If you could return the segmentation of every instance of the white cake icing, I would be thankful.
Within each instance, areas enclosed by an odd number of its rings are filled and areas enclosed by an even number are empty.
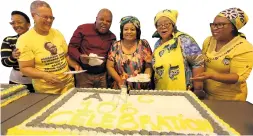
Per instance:
[[[152,122],[157,122],[157,115],[166,116],[176,116],[183,115],[184,118],[193,119],[204,119],[195,108],[191,104],[187,99],[181,96],[159,96],[143,95],[137,96],[139,95],[133,95],[128,98],[128,103],[130,107],[124,112],[128,113],[137,112],[133,115],[135,122],[139,122],[139,118],[143,115],[147,115],[151,117]],[[123,100],[118,103],[117,99],[113,99],[113,95],[117,96],[119,94],[99,94],[103,100],[101,103],[98,99],[92,98],[88,100],[84,101],[82,99],[94,94],[95,93],[87,93],[77,92],[73,97],[69,99],[70,100],[50,115],[52,116],[57,115],[57,116],[45,120],[43,123],[48,123],[62,124],[58,122],[65,122],[65,124],[71,125],[71,122],[74,116],[81,112],[84,112],[88,110],[91,112],[94,112],[95,118],[93,121],[96,125],[100,123],[104,114],[102,113],[110,113],[111,115],[118,116],[113,122],[113,127],[112,129],[116,128],[120,115],[123,113],[120,111],[124,105]],[[85,114],[85,117],[79,117],[79,122],[76,126],[86,126],[88,118]],[[88,109],[84,110],[85,104],[89,104],[86,102],[90,102]],[[148,126],[144,129],[151,131],[152,130],[150,126]],[[138,123],[138,129],[136,130],[141,130],[140,123]],[[179,131],[182,132],[193,132],[192,130],[186,131]],[[162,131],[170,131],[165,128],[163,128]],[[94,126],[95,129],[98,126]],[[183,105],[185,106],[178,106]],[[173,126],[173,124],[170,125]]]
[[[33,129],[40,124],[45,125],[40,128],[44,130],[38,130],[38,134],[47,134],[47,127],[53,127],[52,124],[58,127],[51,133],[56,134],[76,134],[99,135],[103,134],[110,135],[133,135],[160,134],[167,133],[164,135],[173,134],[208,134],[212,135],[221,134],[239,134],[218,118],[199,101],[195,102],[196,98],[191,92],[175,92],[175,94],[169,95],[131,95],[127,97],[127,101],[124,101],[123,97],[119,90],[97,89],[92,89],[95,92],[83,92],[91,89],[82,89],[77,91],[75,89],[63,95],[40,112],[19,126],[9,131],[9,134],[24,134],[17,131],[22,131],[29,132],[29,130],[33,130],[29,134],[35,133]],[[168,93],[163,91],[153,91],[141,90],[135,93],[148,93],[152,92],[161,93]],[[119,94],[102,93],[98,93],[96,92],[110,91]],[[60,104],[59,108],[54,105]],[[50,116],[45,114],[50,113]],[[56,108],[51,108],[55,106]]]

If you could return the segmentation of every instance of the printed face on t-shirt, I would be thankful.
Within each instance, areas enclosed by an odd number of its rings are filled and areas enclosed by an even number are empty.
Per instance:
[[[46,42],[48,43],[45,43],[45,49],[49,51],[51,54],[52,55],[56,55],[57,53],[57,49],[55,45],[50,42]]]

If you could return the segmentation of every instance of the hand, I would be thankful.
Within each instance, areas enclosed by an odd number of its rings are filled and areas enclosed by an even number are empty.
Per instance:
[[[122,84],[123,86],[125,82],[126,81],[122,79],[118,82],[117,83],[118,87],[121,88]]]
[[[143,73],[148,75],[148,78],[151,78],[151,74],[152,73],[148,72]]]
[[[61,80],[54,74],[50,73],[45,73],[42,78],[48,83],[52,85],[60,85],[61,84]]]
[[[81,54],[80,57],[81,62],[84,64],[88,64],[89,60],[88,55],[84,54]]]
[[[133,75],[131,75],[127,78],[132,77],[136,77],[138,75],[138,71],[135,71],[131,74]]]
[[[79,71],[83,70],[81,66],[77,64],[77,65],[74,66],[75,71]]]
[[[20,55],[20,51],[18,49],[14,49],[12,53],[12,57],[15,59],[18,59]]]
[[[151,62],[152,61],[152,57],[151,52],[149,52],[145,49],[143,50],[144,54],[144,60],[147,62]]]
[[[201,73],[192,78],[191,79],[191,80],[196,81],[202,81],[207,79],[211,79],[211,78],[213,75],[213,73],[212,73],[205,72]]]

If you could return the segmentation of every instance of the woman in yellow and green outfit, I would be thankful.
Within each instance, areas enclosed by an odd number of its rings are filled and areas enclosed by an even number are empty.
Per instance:
[[[202,89],[203,89],[203,82],[191,82],[190,78],[193,76],[198,74],[204,71],[204,59],[201,53],[201,50],[198,45],[192,37],[182,32],[178,31],[176,27],[176,23],[178,12],[175,10],[164,10],[157,13],[157,14],[154,20],[155,25],[157,30],[153,36],[159,38],[155,45],[153,56],[153,60],[152,62],[155,73],[155,88],[158,90],[187,90],[189,86],[193,87],[193,91],[196,93],[203,93]]]
[[[226,100],[232,100],[245,101],[247,97],[247,88],[246,81],[252,69],[253,63],[253,49],[252,45],[246,39],[245,35],[237,31],[240,29],[247,23],[248,17],[245,12],[238,8],[231,8],[223,11],[218,14],[210,25],[212,34],[212,36],[208,37],[204,42],[202,51],[205,56],[205,72],[198,75],[193,79],[196,81],[205,81],[204,87],[205,91],[207,91],[209,99]]]

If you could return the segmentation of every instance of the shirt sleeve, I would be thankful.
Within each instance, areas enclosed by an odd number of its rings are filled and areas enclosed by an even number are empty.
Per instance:
[[[205,54],[207,52],[211,39],[211,37],[209,37],[205,39],[202,46],[202,54]]]
[[[114,42],[110,49],[108,53],[108,60],[115,62],[115,59],[116,53],[118,49],[118,42],[116,42],[118,41]]]
[[[79,50],[81,44],[83,39],[82,28],[79,26],[75,31],[73,35],[70,40],[68,48],[68,55],[75,60],[79,62],[80,62],[80,58],[79,60],[81,54]]]
[[[12,53],[13,51],[10,45],[11,43],[8,41],[8,37],[7,37],[3,40],[1,48],[1,61],[4,66],[9,67],[18,66],[18,63],[16,59],[12,57]]]
[[[239,77],[238,82],[245,82],[250,74],[251,70],[252,72],[253,60],[253,51],[249,52],[247,52],[233,57],[231,61],[230,68],[230,73],[234,73],[238,74]]]
[[[183,53],[185,57],[187,60],[187,61],[192,68],[194,68],[203,67],[204,65],[204,58],[203,56],[200,48],[194,39],[188,35],[183,35],[179,37],[181,38],[180,39],[182,47]]]
[[[157,40],[154,46],[154,52],[160,45],[161,39]]]
[[[144,46],[143,51],[144,61],[147,63],[151,63],[152,59],[152,51],[150,46],[147,40],[143,39],[142,42],[143,40],[143,48]]]
[[[31,43],[26,39],[25,38],[25,37],[20,36],[17,41],[16,46],[19,50],[20,52],[20,56],[18,60],[19,61],[27,61],[31,60],[35,58],[32,48],[32,45],[28,43]]]

